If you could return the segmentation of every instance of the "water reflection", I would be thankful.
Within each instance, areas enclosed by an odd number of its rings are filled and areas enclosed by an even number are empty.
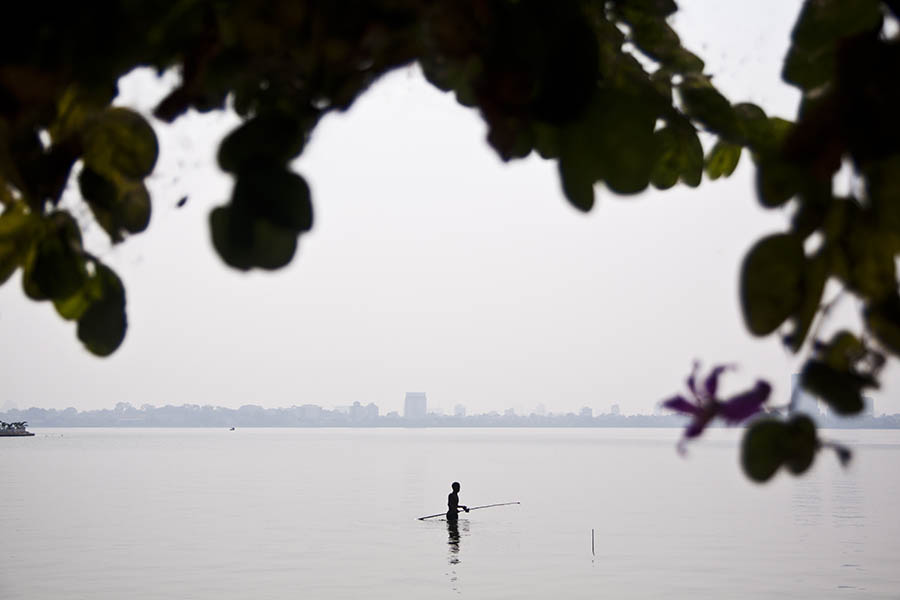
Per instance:
[[[449,564],[454,565],[459,564],[460,539],[459,524],[459,520],[447,520],[448,540],[448,544],[450,549],[449,558]],[[468,523],[466,520],[463,526],[467,531]]]
[[[460,529],[467,534],[469,523],[467,520],[447,520],[448,541],[449,551],[448,558],[451,569],[448,574],[450,578],[451,588],[455,593],[460,593],[458,577],[456,567],[460,562],[459,554],[460,550],[460,540],[461,538]]]

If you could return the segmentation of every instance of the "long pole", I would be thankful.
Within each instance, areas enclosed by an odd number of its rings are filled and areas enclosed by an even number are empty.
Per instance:
[[[473,507],[469,507],[469,511],[487,508],[502,506],[512,505],[516,505],[520,504],[519,500],[514,502],[498,503]],[[424,520],[437,517],[444,516],[446,515],[446,510],[445,512],[419,517],[418,520]]]

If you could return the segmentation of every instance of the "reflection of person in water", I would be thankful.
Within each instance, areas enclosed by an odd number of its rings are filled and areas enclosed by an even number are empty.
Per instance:
[[[460,484],[457,482],[452,482],[452,491],[448,496],[448,511],[446,515],[447,522],[457,522],[459,509],[462,508],[465,512],[469,512],[469,508],[464,505],[459,505],[459,499],[458,494],[460,490]]]
[[[447,520],[448,536],[448,543],[450,547],[450,564],[454,565],[459,563],[458,555],[460,548],[460,536],[458,524],[458,519]]]

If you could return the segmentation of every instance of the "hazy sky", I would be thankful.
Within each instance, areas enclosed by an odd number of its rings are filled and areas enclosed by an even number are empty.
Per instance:
[[[622,198],[600,188],[598,204],[587,217],[570,208],[561,194],[555,165],[535,157],[504,165],[485,143],[485,127],[477,114],[426,83],[416,67],[393,72],[361,97],[348,113],[326,117],[295,166],[312,187],[316,222],[289,268],[272,273],[243,274],[224,265],[213,252],[207,227],[210,208],[226,202],[232,181],[214,165],[218,140],[238,122],[234,114],[188,115],[172,126],[156,123],[162,154],[152,181],[154,212],[149,230],[111,249],[95,225],[86,240],[120,274],[126,285],[129,328],[124,345],[109,359],[90,356],[48,303],[32,303],[23,297],[18,275],[0,289],[0,329],[4,383],[0,406],[101,408],[120,403],[290,406],[309,402],[328,406],[374,402],[384,411],[401,409],[405,391],[427,391],[430,405],[449,410],[460,402],[472,413],[513,407],[527,413],[540,403],[553,412],[588,406],[602,412],[617,402],[625,413],[651,411],[661,399],[681,389],[692,361],[739,363],[740,371],[723,382],[732,391],[762,376],[773,382],[778,404],[788,400],[790,375],[799,364],[775,339],[753,340],[743,327],[736,295],[740,259],[759,236],[786,228],[789,212],[761,210],[756,203],[747,156],[730,180]],[[756,101],[771,114],[793,117],[798,95],[779,81],[780,65],[800,1],[772,0],[750,3],[686,0],[674,22],[686,45],[702,56],[719,87],[734,101]],[[145,72],[128,77],[116,102],[149,111],[172,83]],[[896,383],[875,395],[877,412],[900,412]],[[184,194],[190,198],[182,209],[174,206]]]

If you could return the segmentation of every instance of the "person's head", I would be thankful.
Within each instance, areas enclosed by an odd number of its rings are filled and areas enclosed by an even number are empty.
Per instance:
[[[460,486],[459,482],[453,482],[451,486],[453,491],[458,493],[460,490]]]

